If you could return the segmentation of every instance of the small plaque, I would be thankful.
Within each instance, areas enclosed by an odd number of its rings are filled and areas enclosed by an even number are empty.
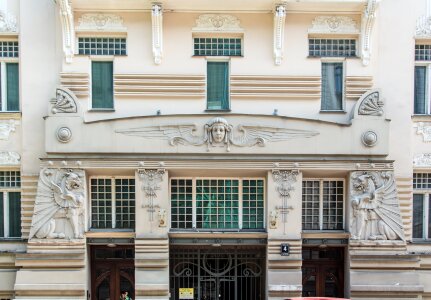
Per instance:
[[[280,252],[281,256],[287,256],[289,255],[289,251],[290,249],[289,244],[281,244],[281,247]]]
[[[194,299],[194,288],[179,288],[179,299]]]

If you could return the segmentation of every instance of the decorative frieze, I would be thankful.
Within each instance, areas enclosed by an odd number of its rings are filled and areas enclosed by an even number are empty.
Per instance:
[[[17,23],[16,19],[14,15],[8,12],[2,11],[0,11],[0,32],[3,33],[17,33],[18,29],[17,28]]]
[[[0,165],[19,165],[21,160],[21,157],[19,153],[10,151],[1,151],[0,154]]]
[[[284,33],[286,14],[286,9],[285,5],[277,5],[275,9],[274,16],[274,30],[273,34],[274,42],[273,41],[275,65],[281,65],[281,62],[283,58],[284,46]]]
[[[16,130],[17,121],[10,119],[12,120],[8,120],[0,121],[0,140],[9,140],[9,138],[10,134]]]
[[[53,114],[62,113],[76,113],[77,111],[77,101],[73,93],[73,92],[66,88],[60,87],[62,88],[57,88],[56,93],[56,98],[55,98],[50,101],[51,105],[51,111]]]
[[[414,128],[416,128],[416,133],[423,136],[423,141],[426,142],[431,142],[431,122],[419,122],[414,125]]]
[[[370,61],[372,50],[372,34],[375,21],[376,17],[376,11],[378,4],[378,0],[369,0],[365,8],[362,18],[361,38],[362,40],[361,46],[362,62],[364,66],[368,65]]]
[[[196,26],[191,30],[194,32],[243,32],[243,30],[240,26],[240,20],[236,17],[231,15],[219,14],[203,14],[205,15],[200,15],[196,21]]]
[[[431,167],[431,153],[425,153],[421,154],[418,154],[414,156],[413,162],[413,166],[416,167]]]
[[[241,147],[265,146],[269,142],[274,142],[287,140],[297,138],[309,138],[318,135],[319,132],[286,128],[252,125],[238,125],[237,130],[237,134],[234,134],[234,127],[225,119],[220,117],[216,117],[208,121],[204,126],[204,135],[196,135],[197,126],[193,124],[178,124],[133,128],[121,130],[116,130],[116,133],[147,138],[167,139],[172,147],[179,144],[198,146],[207,145],[208,152],[211,147],[223,147],[230,152],[230,145]]]
[[[152,45],[154,60],[155,64],[160,64],[162,59],[163,49],[163,17],[162,6],[159,4],[153,4],[151,12],[152,22]]]
[[[29,238],[30,239],[36,238],[41,239],[83,239],[84,228],[85,188],[85,171],[78,169],[60,169],[46,168],[41,170],[39,178],[37,193]],[[61,220],[68,220],[61,225],[63,226],[58,226]]]
[[[317,16],[312,22],[312,27],[308,31],[309,34],[352,34],[356,35],[360,33],[356,21],[349,17],[345,16]]]
[[[270,226],[273,228],[277,228],[277,224],[278,214],[282,214],[282,221],[284,225],[284,235],[286,232],[287,215],[291,209],[292,211],[293,207],[287,203],[290,197],[290,193],[294,190],[293,184],[296,182],[296,178],[299,173],[299,170],[273,170],[272,173],[275,184],[276,191],[277,191],[281,199],[281,205],[276,206],[276,212],[271,212],[271,221]],[[274,222],[275,220],[275,224],[271,224]]]
[[[416,25],[416,32],[415,37],[419,39],[427,39],[431,38],[431,2],[430,0],[426,0],[426,14],[422,16],[417,20]]]
[[[78,26],[76,27],[76,31],[94,31],[115,32],[126,32],[127,28],[123,24],[123,19],[119,16],[114,14],[96,13],[86,13],[81,16],[78,21]]]
[[[394,179],[394,175],[392,171],[358,171],[351,173],[350,182],[350,198],[351,212],[350,217],[351,223],[350,227],[352,240],[366,240],[370,241],[385,240],[404,240],[404,236],[403,225],[400,210],[399,201],[396,189],[396,183]]]
[[[159,227],[165,227],[167,220],[166,210],[162,209],[156,202],[157,196],[157,191],[161,189],[160,184],[162,183],[164,174],[165,174],[165,169],[141,169],[137,171],[142,182],[142,189],[144,192],[145,197],[148,201],[142,203],[142,207],[147,209],[149,214],[149,218],[150,222],[154,222],[154,214],[158,208],[159,211]]]
[[[65,59],[67,63],[71,63],[75,52],[75,37],[74,22],[73,11],[71,5],[71,0],[58,0],[57,2],[59,6],[59,13],[62,26],[63,44],[63,48]]]

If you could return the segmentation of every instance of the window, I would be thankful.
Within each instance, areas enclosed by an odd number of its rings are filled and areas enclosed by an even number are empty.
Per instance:
[[[126,38],[98,37],[79,37],[78,40],[78,53],[82,55],[127,55],[126,46]]]
[[[7,111],[19,111],[19,70],[18,63],[13,61],[14,59],[18,57],[18,41],[0,41],[0,58],[3,59],[0,63],[0,111],[6,112]]]
[[[171,227],[175,229],[201,229],[205,230],[220,229],[228,230],[233,229],[237,229],[255,230],[264,228],[264,179],[224,179],[180,178],[178,179],[171,179]]]
[[[223,62],[207,61],[207,109],[212,110],[225,110],[229,109],[229,62]]]
[[[21,183],[19,171],[0,171],[0,238],[17,238],[21,237],[21,195],[20,191]]]
[[[335,62],[322,62],[322,92],[321,111],[343,111],[343,77],[344,79],[343,70],[343,63]]]
[[[309,41],[309,56],[312,57],[356,57],[356,39],[324,39],[310,38]]]
[[[431,91],[430,86],[430,80],[431,56],[431,45],[418,45],[418,43],[415,47],[415,57],[416,63],[414,75],[414,114],[431,114],[430,95]]]
[[[197,56],[241,56],[241,38],[194,38],[194,55]]]
[[[91,214],[91,227],[97,229],[135,229],[135,178],[108,178],[98,177],[96,178],[91,178],[90,182]]]
[[[113,102],[113,61],[93,61],[92,64],[92,109],[114,109]]]
[[[304,180],[302,183],[302,226],[303,230],[344,230],[344,180],[332,180],[320,179],[318,180]]]
[[[413,239],[431,239],[431,196],[431,173],[415,173],[413,176],[413,187],[414,191],[413,198]]]

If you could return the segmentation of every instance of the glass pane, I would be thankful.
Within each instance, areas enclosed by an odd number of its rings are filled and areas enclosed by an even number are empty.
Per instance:
[[[423,205],[424,203],[423,199],[424,195],[420,194],[414,194],[413,197],[413,238],[423,238],[423,221],[424,217],[423,213],[424,207]]]
[[[109,282],[108,278],[104,279],[97,288],[97,299],[100,300],[110,300],[110,286]]]
[[[428,195],[428,238],[431,239],[431,195]]]
[[[337,270],[333,268],[329,269],[327,269],[325,273],[325,283],[324,281],[325,287],[325,291],[324,296],[329,297],[336,297],[339,295],[338,286]]]
[[[229,67],[228,62],[207,62],[207,109],[229,109]]]
[[[321,110],[342,110],[343,86],[343,63],[322,63],[322,95]]]
[[[21,237],[21,196],[20,192],[9,192],[9,237]]]
[[[263,180],[243,180],[243,190],[242,188],[243,196],[243,218],[242,229],[252,229],[263,228],[263,220],[264,212],[263,208],[264,204],[264,197]]]
[[[113,62],[94,62],[93,60],[92,65],[92,108],[98,108],[113,109]]]
[[[112,216],[111,212],[112,204],[112,193],[110,192],[112,183],[112,179],[102,178],[92,178],[90,182],[92,191],[91,195],[92,213],[92,228],[112,228]]]
[[[18,63],[7,63],[6,66],[6,81],[7,103],[7,111],[19,111],[19,72]]]
[[[115,198],[116,216],[116,223],[115,228],[127,228],[134,229],[135,213],[135,178],[124,178],[122,179],[116,179],[115,182],[116,191],[120,191],[118,194],[117,192]]]
[[[192,188],[192,179],[171,179],[171,228],[192,228],[192,209],[193,205]]]
[[[3,196],[4,198],[4,193],[2,192],[0,192],[0,237],[4,237],[4,201]]]
[[[415,68],[414,87],[414,113],[417,114],[426,114],[426,67],[424,66],[416,66]]]

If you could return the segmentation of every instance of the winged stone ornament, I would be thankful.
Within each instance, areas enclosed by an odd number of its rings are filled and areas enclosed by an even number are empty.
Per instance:
[[[119,130],[114,131],[117,133],[131,136],[135,136],[152,139],[163,139],[168,140],[170,145],[174,146],[179,144],[196,146],[207,145],[208,152],[211,147],[225,147],[229,152],[231,145],[239,147],[265,146],[269,142],[276,142],[299,138],[309,138],[320,134],[315,131],[256,125],[238,125],[235,134],[233,127],[225,118],[217,117],[212,119],[204,125],[203,131],[203,135],[197,135],[198,127],[194,124],[163,125],[157,126],[150,126]]]

